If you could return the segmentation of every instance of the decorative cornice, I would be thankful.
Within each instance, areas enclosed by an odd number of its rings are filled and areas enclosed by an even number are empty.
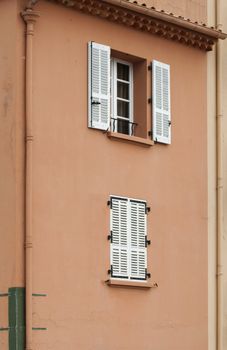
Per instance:
[[[148,7],[145,3],[139,4],[134,0],[102,0],[105,2],[111,4],[117,5],[124,8],[133,10],[142,14],[162,20],[166,22],[171,23],[186,29],[192,30],[205,35],[218,39],[226,39],[227,35],[220,30],[211,26],[212,27],[208,27],[205,23],[201,22],[195,21],[194,22],[188,18],[184,18],[183,16],[177,16],[172,13],[165,12],[164,10],[158,10],[154,7]]]
[[[163,11],[157,11],[156,9],[147,7],[142,5],[138,5],[136,1],[132,2],[128,0],[49,0],[49,1],[61,4],[83,12],[87,14],[96,16],[131,27],[135,29],[153,34],[171,40],[177,41],[184,44],[207,51],[212,50],[212,47],[218,39],[225,39],[227,35],[218,30],[207,27],[205,24],[201,25],[196,22],[192,22],[183,18],[182,16],[177,17],[172,14],[168,14]]]

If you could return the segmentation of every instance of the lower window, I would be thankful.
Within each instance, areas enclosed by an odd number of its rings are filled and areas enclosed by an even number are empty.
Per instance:
[[[111,278],[134,280],[146,280],[150,275],[147,271],[147,245],[149,242],[147,239],[147,206],[146,201],[122,197],[112,196],[110,198],[110,233],[109,238],[111,243],[110,246],[110,263],[111,267],[110,270]]]

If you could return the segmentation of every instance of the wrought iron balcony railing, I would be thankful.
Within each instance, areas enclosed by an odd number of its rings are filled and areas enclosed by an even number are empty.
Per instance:
[[[135,128],[138,124],[134,122],[132,122],[126,119],[116,118],[111,118],[111,129],[113,132],[117,132],[132,136],[135,136]]]

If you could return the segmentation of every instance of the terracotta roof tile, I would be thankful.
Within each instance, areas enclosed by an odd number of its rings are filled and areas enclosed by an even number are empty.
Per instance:
[[[210,28],[206,23],[195,21],[190,20],[192,19],[187,18],[187,19],[180,15],[175,15],[175,14],[171,12],[167,12],[164,10],[163,9],[159,10],[157,9],[153,6],[149,6],[145,3],[143,3],[141,4],[136,1],[132,0],[121,0],[121,2],[127,2],[136,5],[140,7],[145,7],[149,10],[155,11],[157,12],[164,13],[167,15],[172,16],[176,18],[178,18],[191,23],[194,24],[209,28],[215,30],[217,30],[214,26],[210,26]],[[222,32],[222,30],[218,30],[220,32]]]

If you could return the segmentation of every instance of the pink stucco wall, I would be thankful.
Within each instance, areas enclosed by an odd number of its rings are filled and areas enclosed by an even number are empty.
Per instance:
[[[94,349],[183,349],[207,349],[207,244],[206,139],[206,53],[92,17],[52,4],[43,3],[39,6],[41,17],[36,26],[34,53],[34,218],[34,289],[48,292],[48,299],[35,307],[35,323],[48,326],[48,333],[35,333],[35,340],[41,349],[53,346],[57,349],[67,348]],[[150,148],[110,140],[103,132],[87,129],[87,44],[90,40],[109,45],[116,50],[145,58],[149,63],[153,58],[171,64],[172,117],[173,121],[171,146],[156,145]],[[109,244],[106,238],[109,228],[109,210],[106,204],[110,194],[146,199],[151,205],[152,211],[148,219],[148,229],[152,244],[149,250],[149,266],[153,281],[160,285],[157,289],[148,291],[106,287],[105,282],[109,265]],[[148,75],[147,94],[149,98],[151,81]]]
[[[207,203],[206,94],[206,53],[183,45],[141,32],[41,0],[37,6],[41,16],[35,26],[33,82],[34,143],[33,164],[33,221],[34,237],[33,252],[34,256],[33,265],[34,293],[46,292],[49,297],[34,300],[34,327],[48,327],[48,331],[34,332],[35,349],[44,350],[48,349],[115,350],[170,350],[207,350]],[[157,144],[146,148],[134,144],[110,140],[103,132],[87,129],[87,44],[90,40],[109,45],[116,50],[146,59],[148,64],[153,58],[168,63],[171,67],[172,143],[168,146]],[[5,180],[1,187],[5,200],[0,209],[5,229],[1,233],[1,237],[5,237],[5,246],[0,245],[0,256],[5,267],[3,271],[5,289],[14,283],[23,285],[23,149],[23,101],[23,82],[24,53],[23,38],[16,52],[17,64],[10,63],[15,71],[1,81],[1,90],[6,82],[12,80],[11,93],[18,86],[11,103],[14,108],[6,128],[1,130],[6,146],[0,152],[3,169],[12,169],[5,174]],[[148,250],[148,263],[153,282],[158,282],[159,288],[146,290],[107,287],[105,283],[109,266],[109,243],[106,238],[109,231],[109,209],[106,204],[110,194],[146,199],[151,206],[151,212],[148,217],[148,233],[152,243]],[[9,43],[0,30],[0,38],[5,40],[8,60],[15,55],[16,42],[9,48]],[[18,36],[23,37],[24,26],[19,16],[19,2],[15,17]],[[150,97],[151,77],[147,74],[146,98]],[[10,142],[10,130],[15,130],[18,136],[17,141]],[[1,22],[2,29],[9,28],[10,24]],[[151,106],[147,105],[147,117],[151,116]],[[17,243],[18,248],[16,256],[13,248]],[[19,226],[19,237],[14,233]],[[17,268],[16,278],[11,277]],[[16,226],[16,215],[20,221]],[[19,181],[14,180],[17,172]],[[14,256],[13,265],[9,262]]]
[[[24,235],[24,26],[20,17],[21,1],[15,1],[1,0],[0,5],[0,72],[0,166],[1,171],[0,182],[0,289],[0,293],[6,293],[9,287],[19,286],[20,287],[24,285],[24,251],[23,247]],[[8,327],[8,302],[6,297],[0,299],[0,327]],[[0,348],[4,350],[8,348],[8,332],[0,332]]]

